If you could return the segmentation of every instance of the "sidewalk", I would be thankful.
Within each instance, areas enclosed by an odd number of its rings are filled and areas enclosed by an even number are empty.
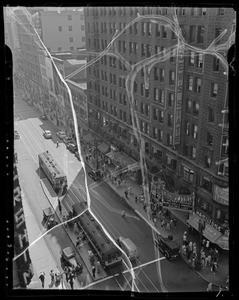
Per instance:
[[[87,285],[94,281],[107,277],[107,275],[103,268],[100,265],[99,272],[95,263],[95,266],[97,270],[95,276],[95,278],[93,278],[92,273],[92,266],[89,257],[88,250],[92,251],[89,242],[84,243],[77,247],[76,246],[76,241],[79,234],[74,231],[74,229],[70,229],[69,226],[64,226],[63,224],[63,227],[66,232],[70,238],[73,244],[74,245],[71,245],[75,252],[75,253],[79,255],[81,261],[84,266],[83,271],[83,273],[79,276],[77,278],[80,284],[78,288],[82,288]],[[53,195],[52,188],[50,185],[45,185],[45,181],[41,181],[42,188],[54,210],[55,211],[58,218],[59,222],[63,222],[63,215],[67,216],[69,212],[66,209],[62,204],[62,213],[61,215],[58,206],[58,202]]]
[[[139,196],[142,192],[142,186],[140,186],[133,180],[130,177],[126,176],[125,180],[127,185],[118,187],[114,184],[113,184],[109,178],[104,179],[107,184],[121,196],[125,197],[124,191],[131,185],[131,194],[128,194],[128,198],[127,202],[141,218],[145,219],[149,222],[154,226],[154,223],[150,219],[146,211],[144,211],[142,202],[138,200],[138,203],[135,203],[135,195]],[[229,273],[229,259],[228,255],[219,253],[218,266],[216,273],[211,272],[209,265],[203,269],[199,271],[195,270],[201,278],[217,287],[222,286],[226,287],[226,280]],[[188,213],[171,209],[170,212],[177,220],[177,228],[170,231],[170,232],[161,228],[161,223],[158,217],[156,225],[157,230],[161,232],[160,233],[168,235],[170,233],[172,233],[176,242],[180,245],[182,244],[182,237],[184,232],[189,230],[189,226],[186,222]],[[195,242],[199,245],[199,237],[195,235],[188,233],[188,237],[189,241]],[[188,263],[187,259],[182,253],[181,256],[186,263]]]

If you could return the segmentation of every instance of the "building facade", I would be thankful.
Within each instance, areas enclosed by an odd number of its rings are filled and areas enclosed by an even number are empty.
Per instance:
[[[37,25],[38,31],[42,40],[50,52],[71,51],[77,50],[85,47],[85,33],[84,16],[84,12],[82,8],[69,8],[62,10],[50,10],[46,9],[42,10],[39,10],[38,14],[35,18],[35,22]]]
[[[189,47],[175,47],[178,41],[174,32],[164,24],[160,25],[148,18],[142,19],[128,27],[117,39],[115,43],[118,52],[130,65],[135,64],[158,53],[165,55],[166,59],[162,59],[151,68],[149,75],[149,87],[145,81],[145,72],[148,72],[147,68],[141,68],[136,77],[133,85],[134,107],[137,113],[142,138],[141,145],[145,151],[148,169],[151,173],[163,170],[167,177],[168,185],[174,190],[179,191],[185,189],[190,193],[195,192],[195,211],[217,230],[228,233],[228,207],[229,203],[228,192],[228,88],[226,69],[216,56],[209,54],[205,54],[203,50],[207,48],[223,30],[227,29],[226,34],[215,44],[214,48],[228,39],[235,27],[235,13],[233,9],[227,8],[180,8],[176,10],[182,34]],[[105,55],[87,69],[89,127],[114,143],[122,150],[132,157],[139,160],[139,146],[133,132],[131,111],[127,98],[125,77],[129,72],[123,62],[112,55]],[[136,18],[138,13],[142,16],[151,14],[172,20],[172,8],[154,7],[94,7],[85,9],[86,40],[87,50],[91,52],[102,53],[111,40],[117,28],[120,32],[130,21]],[[226,56],[228,48],[223,48],[219,54]],[[96,55],[90,55],[89,61],[93,59]]]

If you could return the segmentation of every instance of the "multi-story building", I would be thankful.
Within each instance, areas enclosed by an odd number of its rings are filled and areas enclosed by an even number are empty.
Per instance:
[[[156,172],[163,169],[169,186],[176,191],[182,191],[195,194],[196,212],[202,215],[208,224],[213,225],[214,229],[223,233],[228,229],[228,145],[228,86],[226,69],[215,55],[209,54],[204,51],[225,28],[227,33],[218,41],[214,47],[228,39],[235,27],[235,13],[233,9],[227,8],[178,8],[176,12],[182,34],[188,46],[178,48],[176,35],[167,25],[166,21],[159,25],[154,18],[140,19],[122,32],[115,42],[115,47],[121,56],[132,65],[159,53],[167,58],[159,60],[150,70],[148,88],[145,79],[146,68],[141,68],[136,77],[133,85],[134,105],[138,117],[142,140],[141,145],[144,149],[149,172]],[[108,53],[95,63],[87,68],[89,125],[94,130],[111,141],[115,141],[118,147],[134,158],[139,160],[139,146],[133,132],[132,117],[127,97],[125,77],[129,72],[121,60]],[[117,29],[121,31],[127,24],[137,17],[137,12],[142,16],[151,14],[168,18],[172,21],[172,8],[154,7],[92,7],[85,9],[86,40],[87,50],[91,52],[102,53],[111,40]],[[220,53],[225,56],[228,51],[225,47]],[[88,60],[92,60],[96,55],[91,55]],[[176,48],[168,55],[171,48]]]
[[[58,10],[58,8],[52,9],[47,8],[36,10],[35,8],[34,21],[35,25],[38,32],[42,40],[50,52],[72,51],[86,47],[85,46],[85,36],[84,13],[83,8],[66,8]]]

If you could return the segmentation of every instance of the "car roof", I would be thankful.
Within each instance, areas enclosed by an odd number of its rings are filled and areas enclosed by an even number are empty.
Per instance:
[[[49,130],[45,130],[46,133],[51,133],[51,131]]]
[[[65,132],[63,131],[59,131],[60,134],[65,134]]]
[[[62,250],[64,254],[67,258],[70,258],[75,256],[75,253],[71,247],[67,247]]]

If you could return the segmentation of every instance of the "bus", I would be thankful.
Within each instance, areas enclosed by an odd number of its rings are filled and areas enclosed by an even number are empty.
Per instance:
[[[67,190],[67,178],[63,171],[61,169],[54,160],[51,155],[48,151],[38,154],[39,163],[39,167],[43,170],[51,184],[54,190],[57,194],[59,196],[61,196],[65,194]]]

